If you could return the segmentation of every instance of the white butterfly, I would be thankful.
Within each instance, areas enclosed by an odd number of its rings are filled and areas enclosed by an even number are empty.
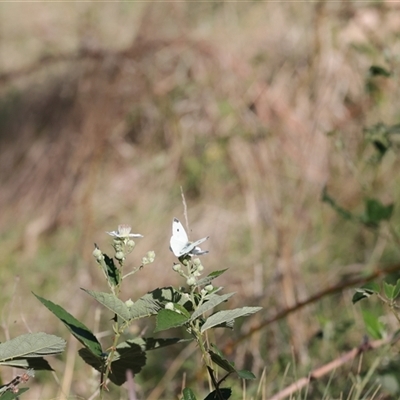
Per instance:
[[[187,254],[194,255],[201,255],[209,252],[207,251],[203,251],[197,246],[205,241],[209,238],[208,236],[194,242],[190,242],[186,232],[180,221],[174,217],[172,225],[172,236],[170,240],[170,248],[176,257],[180,257]]]

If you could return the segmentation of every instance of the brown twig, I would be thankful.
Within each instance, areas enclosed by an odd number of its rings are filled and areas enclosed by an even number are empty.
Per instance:
[[[370,350],[378,348],[386,344],[393,343],[399,339],[394,336],[388,338],[371,342],[365,340],[361,345],[342,355],[336,359],[316,369],[310,373],[308,377],[303,377],[268,399],[269,400],[281,400],[300,390],[310,383],[313,380],[318,379],[340,367],[346,363],[355,359],[358,355]]]
[[[358,277],[345,282],[341,282],[333,286],[328,287],[305,300],[297,303],[293,306],[283,310],[272,316],[251,327],[248,331],[237,338],[229,341],[226,343],[223,349],[226,354],[230,354],[236,345],[248,338],[268,325],[284,318],[290,314],[299,310],[306,306],[315,302],[326,296],[334,294],[351,287],[362,285],[375,279],[380,276],[385,276],[394,272],[400,271],[400,264],[397,264],[384,269],[376,269],[367,276]]]

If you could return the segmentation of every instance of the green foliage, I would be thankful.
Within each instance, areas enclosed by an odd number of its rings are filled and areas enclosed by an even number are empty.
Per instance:
[[[100,373],[100,389],[101,397],[108,378],[115,385],[120,386],[126,382],[128,369],[135,375],[141,372],[147,361],[146,352],[185,341],[184,339],[176,339],[148,338],[138,337],[120,341],[127,327],[138,319],[156,316],[155,333],[173,328],[183,327],[197,343],[215,389],[206,398],[222,400],[230,398],[231,393],[230,389],[220,388],[220,383],[215,378],[212,362],[224,369],[230,374],[235,372],[240,379],[254,379],[254,375],[248,371],[236,369],[214,345],[212,350],[203,334],[208,329],[220,327],[232,328],[235,320],[259,311],[262,307],[246,307],[230,310],[213,312],[214,308],[228,301],[234,294],[217,295],[223,287],[214,287],[211,283],[227,270],[220,270],[209,273],[205,278],[199,279],[204,268],[199,258],[194,258],[189,254],[182,254],[178,259],[180,263],[174,265],[173,270],[186,280],[189,289],[168,287],[156,289],[134,300],[122,301],[119,296],[123,281],[154,260],[154,252],[149,252],[142,266],[123,276],[123,268],[126,257],[133,249],[135,245],[132,239],[142,235],[130,233],[131,228],[126,225],[120,225],[117,231],[108,232],[113,238],[114,258],[107,257],[96,244],[93,254],[101,268],[111,293],[82,289],[113,314],[112,328],[115,335],[114,341],[106,353],[95,335],[82,323],[60,306],[37,295],[38,300],[50,310],[56,317],[62,321],[72,334],[84,347],[79,350],[80,357],[89,365]],[[183,392],[185,398],[194,398],[193,392],[188,389]],[[193,246],[183,244],[183,248],[193,250]]]
[[[81,322],[74,317],[63,308],[58,305],[35,294],[34,294],[38,300],[52,312],[56,317],[62,321],[74,337],[97,357],[102,357],[103,351],[101,345],[97,339],[91,331]]]

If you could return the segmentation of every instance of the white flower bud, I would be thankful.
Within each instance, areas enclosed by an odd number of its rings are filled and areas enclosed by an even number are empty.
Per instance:
[[[125,305],[129,308],[133,306],[134,302],[130,299],[129,298],[126,302],[125,300]]]
[[[206,287],[204,289],[208,292],[214,291],[212,290],[214,289],[213,285],[209,284],[211,285],[204,286]]]
[[[195,277],[191,276],[193,277],[189,277],[186,282],[188,284],[186,285],[193,286],[196,284],[196,280]]]
[[[197,271],[202,272],[204,270],[204,266],[200,264],[201,265],[197,266]]]
[[[147,256],[147,257],[149,261],[150,262],[154,262],[156,255],[154,251],[148,251]]]
[[[166,309],[174,311],[174,304],[172,302],[168,302],[165,306],[165,310]]]
[[[115,258],[120,261],[124,259],[124,253],[121,251],[117,251],[115,255]]]
[[[195,258],[194,260],[193,258],[193,262],[194,266],[198,267],[199,266],[201,265],[201,262],[199,258]]]
[[[101,261],[104,257],[100,249],[99,248],[95,248],[95,249],[92,254],[93,254],[93,256],[97,259],[95,260]]]
[[[174,264],[173,267],[172,267],[175,272],[177,272],[181,270],[181,265],[179,264]]]
[[[208,293],[206,289],[202,289],[200,292],[202,296],[204,296]]]

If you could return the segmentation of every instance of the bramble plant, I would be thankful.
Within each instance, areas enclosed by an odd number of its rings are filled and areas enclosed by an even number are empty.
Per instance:
[[[216,345],[207,341],[207,330],[220,327],[232,329],[235,319],[258,312],[262,307],[246,307],[222,311],[214,311],[215,307],[227,301],[235,293],[218,294],[224,288],[214,286],[213,281],[227,270],[213,271],[201,279],[204,268],[198,256],[207,253],[196,246],[209,238],[201,239],[193,243],[188,240],[186,232],[178,220],[174,218],[171,242],[171,249],[178,258],[178,263],[174,264],[172,270],[179,274],[185,281],[187,288],[164,287],[155,289],[134,300],[130,299],[124,300],[120,299],[122,283],[155,259],[155,252],[150,250],[142,260],[141,265],[124,274],[126,259],[135,247],[134,239],[143,235],[131,233],[131,226],[120,225],[117,231],[107,233],[113,237],[114,257],[108,257],[96,244],[93,254],[108,284],[109,292],[104,292],[82,289],[113,314],[112,327],[114,335],[112,342],[105,348],[90,329],[60,306],[39,296],[35,295],[52,313],[64,323],[71,333],[83,346],[79,351],[80,357],[88,364],[99,372],[99,390],[101,399],[110,382],[119,386],[126,382],[130,375],[137,375],[146,364],[146,352],[189,340],[182,338],[166,338],[140,337],[124,340],[123,336],[128,327],[139,319],[152,317],[156,318],[155,333],[178,327],[184,327],[186,331],[197,344],[204,364],[214,389],[205,399],[224,400],[230,398],[232,389],[220,386],[230,374],[236,374],[242,379],[255,379],[254,375],[249,371],[237,369],[233,363],[228,361]],[[183,388],[183,400],[196,399],[192,389]],[[216,365],[227,373],[218,381],[216,374]]]
[[[52,371],[50,364],[42,357],[46,356],[59,354],[64,351],[66,343],[62,338],[41,332],[37,333],[29,333],[21,335],[0,344],[0,365],[24,369],[27,371],[17,376],[11,381],[1,386],[0,387],[0,400],[11,400],[17,398],[23,393],[30,389],[27,388],[20,388],[19,385],[27,382],[30,378],[34,377],[35,370],[45,370]]]

